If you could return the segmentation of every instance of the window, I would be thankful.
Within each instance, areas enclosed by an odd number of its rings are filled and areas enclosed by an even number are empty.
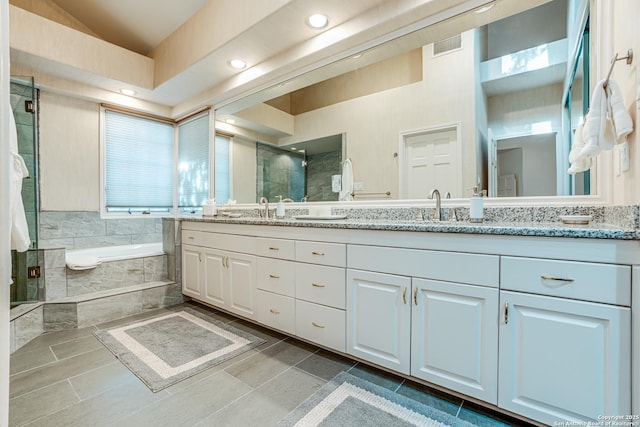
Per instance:
[[[104,116],[102,138],[102,200],[103,214],[167,213],[181,211],[195,213],[209,197],[211,186],[210,155],[210,115],[206,113],[177,124],[103,108]],[[229,139],[223,137],[223,142],[215,144],[222,154],[216,154],[216,166],[222,168],[218,173],[221,189],[227,189],[220,196],[226,201],[230,196],[229,177],[223,175],[229,173]]]
[[[230,149],[231,141],[229,137],[217,134],[215,137],[215,151],[214,155],[215,163],[214,167],[215,169],[215,199],[217,204],[225,204],[231,197],[231,184]]]
[[[173,125],[159,121],[121,113],[105,109],[104,148],[104,172],[105,206],[107,212],[157,211],[166,212],[173,208]]]
[[[210,174],[209,167],[209,115],[205,114],[178,125],[179,152],[178,159],[178,205],[180,209],[201,207],[209,197],[209,178]]]

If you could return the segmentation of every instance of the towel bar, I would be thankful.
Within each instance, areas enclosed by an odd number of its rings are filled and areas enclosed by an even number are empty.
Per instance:
[[[606,88],[614,68],[616,62],[622,60],[626,60],[627,65],[633,64],[632,63],[633,59],[633,50],[629,49],[626,56],[618,58],[618,54],[617,52],[611,62],[610,68],[605,81],[603,85]]]

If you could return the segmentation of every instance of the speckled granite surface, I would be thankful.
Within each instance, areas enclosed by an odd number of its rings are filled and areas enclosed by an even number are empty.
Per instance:
[[[218,217],[214,218],[190,217],[183,217],[182,220],[234,224],[300,227],[423,232],[434,232],[526,236],[586,238],[634,240],[640,238],[640,231],[638,227],[639,206],[625,206],[621,207],[541,207],[491,208],[485,209],[485,222],[478,224],[468,222],[468,208],[456,208],[458,222],[447,221],[449,209],[442,209],[442,221],[432,221],[433,208],[332,208],[332,215],[346,215],[347,219],[335,220],[298,220],[289,216],[304,214],[304,210],[296,209],[295,213],[287,211],[287,219],[266,219],[255,216],[256,211],[251,210],[243,212],[243,216],[239,218]],[[560,222],[559,215],[579,215],[593,215],[593,221],[587,225],[567,225]]]

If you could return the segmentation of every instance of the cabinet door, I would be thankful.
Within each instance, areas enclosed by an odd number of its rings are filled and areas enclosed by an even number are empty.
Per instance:
[[[598,416],[631,414],[630,321],[630,312],[628,308],[505,291],[501,293],[500,307],[502,312],[500,330],[500,365],[498,406],[550,425],[561,421],[582,422],[591,420],[598,421]]]
[[[347,352],[361,358],[405,374],[409,373],[410,350],[411,290],[410,292],[411,280],[407,277],[367,272],[356,270],[347,270]]]
[[[256,276],[256,257],[252,255],[248,255],[228,252],[225,263],[227,268],[228,298],[226,308],[232,312],[251,319],[255,319],[255,312]]]
[[[497,322],[499,297],[499,289],[413,278],[412,304],[411,375],[432,382],[493,404],[497,404],[498,347],[498,326]]]
[[[201,256],[202,260],[203,278],[205,284],[202,297],[204,301],[215,306],[224,307],[228,298],[225,283],[224,252],[212,249],[203,248]]]
[[[202,298],[202,291],[203,281],[201,277],[200,258],[201,260],[201,248],[187,245],[183,245],[182,250],[182,290],[184,294],[197,299]]]

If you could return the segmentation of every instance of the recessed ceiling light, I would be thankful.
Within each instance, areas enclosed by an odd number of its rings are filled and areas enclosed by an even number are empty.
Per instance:
[[[353,59],[357,59],[363,56],[363,53],[359,53],[352,56]]]
[[[328,25],[329,21],[327,16],[322,14],[313,14],[308,17],[306,22],[311,28],[318,29],[322,29],[326,27]]]
[[[230,119],[226,119],[225,122],[229,124],[235,124],[235,119],[229,118]]]
[[[247,67],[247,63],[245,61],[238,59],[232,59],[228,61],[228,64],[231,68],[239,70],[243,69]]]
[[[291,147],[291,151],[295,151],[298,149],[295,147]]]
[[[134,90],[130,89],[122,88],[124,89],[120,89],[120,93],[124,95],[131,96],[135,95],[136,93]]]

